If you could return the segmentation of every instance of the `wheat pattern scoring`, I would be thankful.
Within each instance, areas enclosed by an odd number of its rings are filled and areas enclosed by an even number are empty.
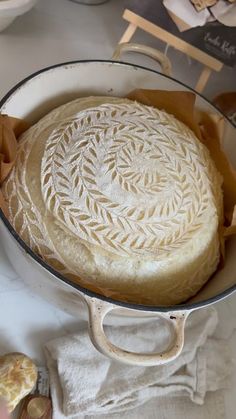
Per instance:
[[[192,237],[194,231],[198,230],[204,219],[204,213],[210,201],[214,199],[214,194],[209,193],[209,174],[213,169],[204,155],[206,151],[186,126],[166,113],[153,108],[137,104],[104,104],[79,113],[58,125],[47,139],[41,167],[42,178],[41,182],[43,198],[47,209],[74,234],[93,244],[99,245],[117,254],[138,253],[162,256],[185,243]]]
[[[82,285],[119,299],[149,304],[171,304],[180,303],[196,293],[216,269],[219,259],[218,227],[222,220],[223,208],[221,180],[207,149],[185,125],[166,112],[121,98],[90,97],[77,99],[54,110],[41,119],[21,136],[16,163],[10,175],[4,183],[2,190],[9,208],[10,222],[23,240],[48,263],[68,278]]]

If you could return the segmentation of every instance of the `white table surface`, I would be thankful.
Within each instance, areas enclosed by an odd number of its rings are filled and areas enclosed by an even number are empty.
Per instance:
[[[76,4],[67,0],[40,0],[35,8],[25,15],[19,18],[6,30],[0,34],[0,98],[16,83],[31,73],[43,67],[60,62],[78,59],[101,58],[110,58],[114,48],[127,25],[121,18],[125,0],[112,0],[104,5],[96,6],[87,6]],[[44,360],[42,348],[44,343],[51,339],[77,330],[79,326],[79,319],[73,318],[42,300],[24,285],[23,281],[19,279],[10,265],[0,245],[0,354],[12,351],[21,351],[26,353],[34,359],[40,365],[44,364]],[[174,76],[193,86],[200,71],[200,65],[187,59],[184,55],[172,50],[168,52],[174,68]],[[219,324],[217,333],[219,337],[228,337],[229,332],[236,323],[236,294],[224,301],[216,304],[219,315]],[[210,98],[221,91],[233,89],[235,70],[225,67],[221,73],[213,75],[205,92],[206,96]],[[235,419],[236,403],[235,391],[236,385],[236,364],[232,370],[229,388],[225,391],[226,419]],[[134,40],[164,49],[164,45],[140,31]],[[225,341],[232,349],[232,354],[236,348],[236,332]],[[155,64],[140,57],[131,60],[155,68]]]

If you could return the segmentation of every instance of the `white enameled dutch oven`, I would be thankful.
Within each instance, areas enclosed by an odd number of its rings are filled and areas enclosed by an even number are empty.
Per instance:
[[[184,330],[186,319],[192,311],[214,303],[226,297],[236,291],[236,236],[227,242],[225,267],[211,278],[204,288],[192,299],[184,304],[169,307],[147,306],[117,301],[95,293],[69,281],[49,266],[21,240],[0,210],[0,225],[1,241],[12,264],[19,275],[41,295],[64,310],[73,315],[80,316],[87,312],[83,301],[87,305],[89,316],[89,333],[92,341],[96,348],[104,354],[116,360],[135,365],[159,365],[174,360],[181,352],[184,342]],[[41,70],[31,75],[16,85],[0,102],[0,112],[6,114],[25,119],[32,124],[52,109],[61,104],[82,96],[94,95],[123,96],[135,88],[192,91],[191,89],[167,75],[170,71],[170,65],[163,55],[149,48],[148,50],[134,46],[132,48],[150,55],[160,63],[165,74],[139,66],[121,62],[97,60],[85,61],[77,61],[59,64]],[[166,321],[173,333],[172,344],[163,353],[138,353],[126,351],[112,344],[107,338],[104,332],[103,323],[108,324],[110,320],[114,324],[140,323],[151,317],[161,318]],[[223,146],[232,163],[236,167],[236,148],[234,142],[235,130],[229,121],[225,117],[225,128]],[[222,116],[206,99],[196,93],[197,97],[196,104],[204,110],[217,113]],[[112,316],[105,316],[112,311]],[[119,49],[116,54],[117,59],[119,55]]]

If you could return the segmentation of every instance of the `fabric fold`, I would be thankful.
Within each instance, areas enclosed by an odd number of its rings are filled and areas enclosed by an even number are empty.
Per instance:
[[[115,362],[101,355],[92,345],[85,329],[76,335],[68,336],[49,342],[45,346],[45,353],[50,374],[51,386],[51,391],[54,407],[54,419],[66,417],[78,418],[93,415],[111,415],[140,407],[145,403],[153,398],[157,398],[157,406],[159,397],[168,397],[184,396],[199,405],[203,405],[207,391],[214,391],[223,387],[230,370],[230,355],[223,341],[217,340],[212,337],[217,324],[217,314],[214,308],[209,308],[193,313],[187,321],[185,343],[182,353],[176,360],[165,365],[154,367],[143,367],[129,366]],[[167,332],[161,323],[157,320],[152,320],[137,326],[106,327],[106,334],[112,341],[129,350],[144,351],[157,351],[167,340]]]

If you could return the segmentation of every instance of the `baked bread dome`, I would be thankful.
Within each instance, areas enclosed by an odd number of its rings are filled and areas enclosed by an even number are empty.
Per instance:
[[[3,186],[3,193],[9,207],[10,221],[23,240],[38,254],[58,271],[74,281],[91,288],[102,289],[105,294],[132,302],[159,305],[170,305],[180,303],[194,295],[216,270],[220,255],[218,229],[222,220],[223,206],[221,179],[206,148],[189,128],[166,112],[125,99],[105,97],[86,97],[70,102],[50,112],[21,136],[16,164]]]

